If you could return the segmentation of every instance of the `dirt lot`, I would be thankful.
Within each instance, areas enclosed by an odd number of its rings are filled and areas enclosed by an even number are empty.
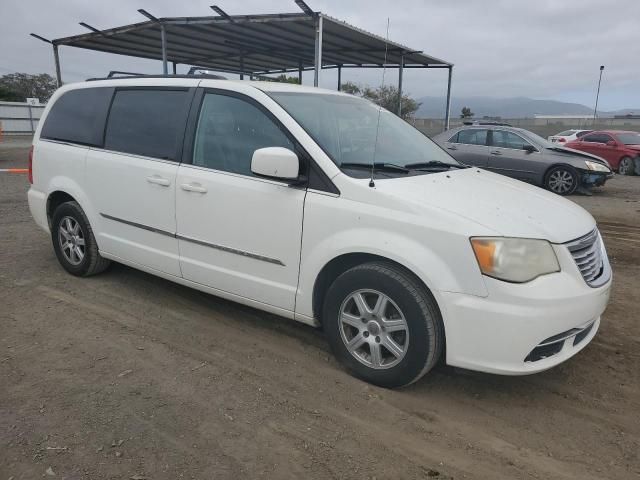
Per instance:
[[[440,367],[415,385],[395,392],[373,387],[348,376],[333,359],[320,331],[203,294],[117,264],[105,274],[82,280],[66,274],[57,263],[48,237],[32,223],[26,202],[27,176],[0,174],[0,479],[67,478],[160,479],[317,478],[640,479],[640,326],[637,309],[640,298],[640,178],[616,178],[591,197],[571,197],[591,211],[599,221],[613,263],[615,279],[612,299],[596,339],[578,356],[551,371],[528,377],[500,377]],[[0,144],[0,168],[26,166],[25,141]]]

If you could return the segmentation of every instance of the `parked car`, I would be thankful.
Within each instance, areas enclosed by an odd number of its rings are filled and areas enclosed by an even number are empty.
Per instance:
[[[633,175],[634,171],[634,160],[640,163],[640,133],[631,131],[609,130],[604,131],[595,131],[567,144],[567,148],[569,148],[596,155],[607,160],[613,168],[618,171],[621,175]]]
[[[543,371],[568,359],[585,347],[595,335],[609,297],[611,268],[593,217],[573,202],[491,172],[462,165],[407,122],[365,100],[338,92],[278,83],[161,77],[117,79],[65,85],[52,96],[35,133],[29,164],[29,206],[35,222],[50,233],[53,248],[62,267],[75,276],[97,275],[115,261],[183,285],[322,328],[338,359],[356,376],[387,388],[410,384],[426,373],[442,358],[450,365],[500,374],[519,375]]]
[[[566,143],[578,139],[594,130],[588,130],[570,129],[548,137],[548,140],[553,143]]]
[[[595,186],[603,186],[612,173],[606,162],[596,156],[564,148],[550,142],[527,130],[512,127],[488,125],[484,126],[465,126],[449,130],[432,138],[458,160],[465,164],[479,167],[545,188],[559,195],[573,194],[578,187],[589,188]]]

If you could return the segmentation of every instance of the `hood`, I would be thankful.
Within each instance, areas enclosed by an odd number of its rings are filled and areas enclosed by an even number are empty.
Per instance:
[[[566,147],[555,147],[553,148],[546,148],[546,152],[558,156],[569,156],[574,158],[581,157],[587,159],[591,161],[595,161],[601,163],[605,165],[611,169],[610,164],[604,159],[595,155],[579,150],[574,149]]]
[[[505,236],[546,239],[553,243],[563,243],[580,237],[590,232],[595,226],[595,220],[586,210],[567,199],[547,191],[507,177],[476,168],[468,168],[438,173],[391,179],[376,182],[376,189],[383,194],[393,196],[400,201],[409,202],[419,211],[421,206],[448,212],[472,221],[492,231],[499,236]],[[470,224],[469,235],[478,234]]]

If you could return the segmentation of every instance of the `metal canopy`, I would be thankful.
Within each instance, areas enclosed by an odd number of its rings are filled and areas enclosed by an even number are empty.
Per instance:
[[[181,64],[196,65],[214,70],[241,73],[270,74],[314,67],[316,17],[302,13],[255,15],[219,17],[186,17],[160,18],[130,25],[53,40],[54,45],[65,45],[111,53],[161,60],[161,28],[165,28],[167,61]],[[357,67],[370,66],[381,67],[385,62],[385,43],[387,47],[387,67],[398,67],[403,53],[416,51],[356,28],[334,18],[319,14],[323,19],[323,30],[322,67]],[[445,61],[419,53],[410,53],[404,57],[404,68],[438,66],[446,68],[451,65]]]
[[[277,73],[298,72],[300,81],[304,70],[315,70],[314,85],[318,86],[321,69],[337,68],[340,83],[342,68],[399,68],[399,90],[402,91],[402,69],[407,68],[445,68],[449,70],[449,85],[453,65],[447,62],[375,35],[324,14],[312,11],[302,0],[295,0],[303,13],[248,15],[229,15],[217,6],[211,6],[218,16],[157,18],[144,10],[138,11],[149,20],[102,31],[81,21],[82,26],[89,29],[89,33],[51,40],[54,50],[58,82],[62,84],[59,69],[58,50],[60,46],[70,46],[109,53],[163,61],[163,74],[168,74],[168,62],[173,62],[174,73],[177,64],[191,65],[210,70],[245,75],[257,76]],[[450,90],[447,96],[447,126]],[[43,37],[32,34],[36,38],[46,41]]]

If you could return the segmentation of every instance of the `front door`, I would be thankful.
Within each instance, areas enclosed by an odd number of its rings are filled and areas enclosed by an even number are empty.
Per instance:
[[[252,99],[229,92],[206,91],[202,97],[192,150],[178,170],[176,195],[177,225],[181,267],[184,278],[213,288],[293,312],[298,277],[304,201],[307,189],[255,176],[251,171],[251,161],[254,150],[261,148],[279,146],[296,151],[296,145],[280,124]]]
[[[527,151],[525,147],[533,147],[530,143],[521,136],[509,131],[496,129],[491,131],[488,164],[488,168],[493,171],[513,178],[532,183],[539,183],[540,176],[541,154],[536,148],[534,151]]]

